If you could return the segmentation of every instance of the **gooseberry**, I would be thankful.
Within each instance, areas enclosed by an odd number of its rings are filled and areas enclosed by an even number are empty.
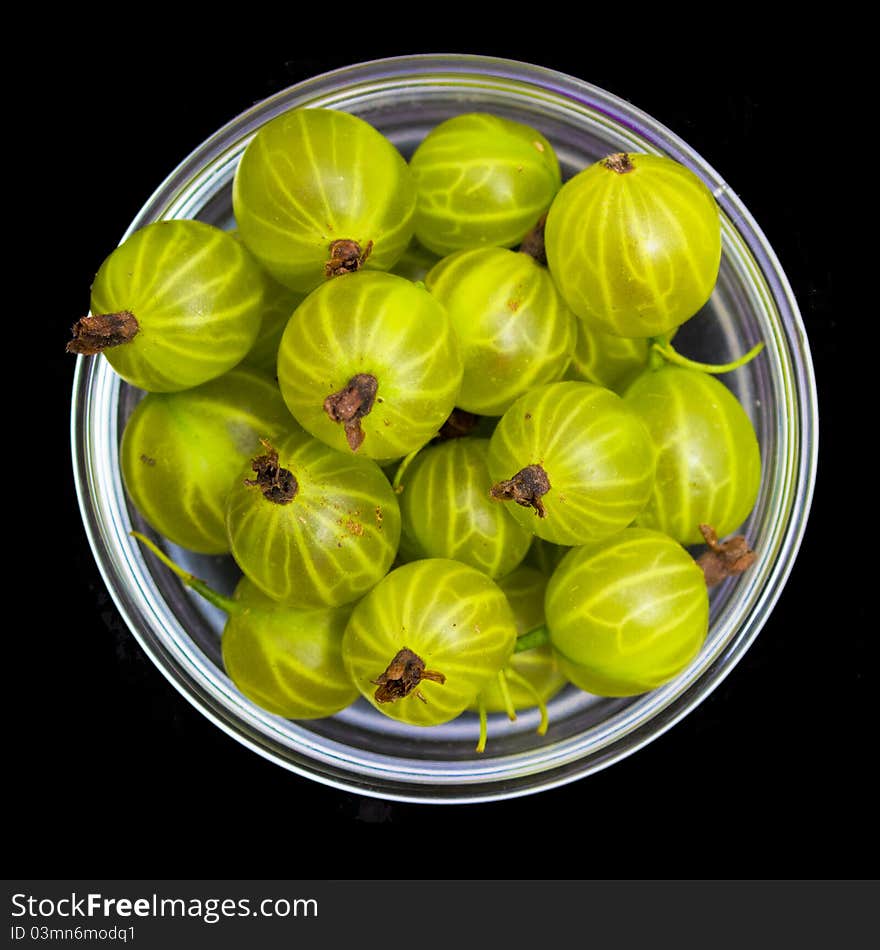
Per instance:
[[[648,154],[618,153],[596,162],[567,181],[554,200],[546,219],[545,242],[548,265],[564,298],[575,313],[601,331],[632,338],[647,337],[668,333],[692,317],[706,303],[716,283],[721,255],[720,211],[709,189],[691,170],[669,158]]]
[[[546,625],[563,674],[580,688],[600,696],[630,696],[661,686],[681,672],[697,654],[708,632],[709,602],[704,573],[683,547],[664,533],[631,526],[612,536],[571,549],[549,580],[545,601]]]
[[[639,525],[665,532],[683,544],[703,543],[704,539],[700,526],[708,523],[720,536],[732,532],[744,521],[754,506],[760,485],[761,467],[760,450],[754,428],[743,407],[729,389],[715,377],[704,372],[668,364],[643,373],[627,389],[623,399],[645,422],[658,451],[656,478],[650,499],[636,519]]]
[[[246,148],[237,168],[233,184],[233,208],[242,240],[258,260],[277,280],[296,291],[309,292],[329,277],[366,267],[387,271],[403,253],[412,237],[415,190],[408,165],[392,143],[370,124],[353,115],[335,110],[317,108],[290,110],[263,125]]]
[[[118,374],[130,384],[151,392],[169,392],[191,388],[230,371],[250,351],[260,329],[266,281],[254,260],[233,236],[213,226],[194,220],[166,220],[152,223],[133,233],[103,261],[91,289],[91,314],[75,323],[67,351],[85,355],[103,353]]]
[[[259,451],[261,438],[272,439],[296,426],[274,381],[255,370],[241,367],[190,390],[170,393],[147,393],[134,409],[125,426],[119,452],[120,462],[125,488],[136,508],[151,526],[175,544],[192,551],[211,554],[227,553],[230,549],[226,528],[226,501],[234,479],[245,463]]]
[[[529,388],[561,378],[570,360],[575,337],[575,318],[559,294],[547,269],[528,254],[497,247],[462,250],[444,258],[428,274],[424,283],[448,313],[461,345],[463,362],[463,379],[456,406],[474,413],[499,416]]]
[[[511,609],[503,592],[488,576],[469,566],[453,560],[432,558],[412,562],[392,570],[355,606],[343,637],[343,661],[359,692],[378,710],[396,720],[426,727],[449,721],[468,708],[482,688],[510,659],[516,640],[516,628]]]
[[[359,598],[387,572],[396,555],[400,532],[400,517],[397,499],[383,472],[373,460],[337,452],[301,431],[293,431],[271,443],[264,443],[265,452],[252,460],[250,475],[244,471],[234,482],[228,498],[226,520],[232,554],[244,574],[270,598],[299,607],[339,606]]]
[[[240,578],[231,599],[215,591],[176,564],[150,540],[134,531],[136,537],[191,588],[228,615],[221,641],[223,662],[228,675],[240,692],[257,705],[271,713],[291,719],[315,719],[333,715],[353,703],[358,694],[346,673],[341,654],[341,641],[351,608],[300,609],[280,604],[265,595],[245,577]]]
[[[637,414],[614,392],[585,382],[561,381],[534,388],[515,402],[501,418],[489,442],[489,472],[494,482],[491,495],[504,503],[511,516],[538,537],[561,545],[578,545],[615,533],[630,523],[649,500],[654,480],[655,451],[646,427]]]
[[[511,247],[519,242],[547,210],[560,186],[561,179],[558,161],[550,142],[538,131],[522,123],[485,113],[469,113],[450,118],[433,128],[417,148],[410,162],[417,193],[415,234],[424,246],[442,256],[461,249],[484,246]]]
[[[540,646],[514,653],[506,667],[484,687],[471,708],[481,713],[506,712],[511,719],[513,711],[538,706],[543,714],[538,734],[543,734],[547,727],[546,702],[566,684],[567,680],[560,670],[551,646],[546,643]],[[507,598],[513,612],[518,638],[544,624],[544,602],[548,577],[534,568],[520,567],[496,582]]]
[[[488,439],[468,437],[449,440],[425,447],[404,463],[395,481],[402,518],[401,551],[409,558],[430,557],[454,559],[470,565],[495,578],[508,574],[520,563],[530,544],[533,535],[508,515],[504,508],[493,501],[489,494],[492,483],[487,464]]]
[[[576,322],[576,337],[566,377],[594,383],[621,394],[629,383],[647,367],[649,359],[650,340],[642,338],[638,339],[616,336],[596,328],[579,318]]]
[[[422,287],[394,274],[364,271],[333,278],[308,296],[292,315],[279,348],[278,379],[283,397],[291,413],[307,431],[333,448],[383,460],[400,458],[423,446],[434,436],[452,411],[460,388],[462,367],[459,345],[445,309]]]

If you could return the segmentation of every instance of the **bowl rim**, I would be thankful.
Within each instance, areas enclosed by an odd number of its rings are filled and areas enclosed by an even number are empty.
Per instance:
[[[739,197],[707,162],[677,135],[634,105],[592,84],[547,67],[503,58],[478,55],[433,53],[380,58],[333,69],[284,88],[251,106],[221,127],[178,164],[147,200],[120,240],[173,207],[196,172],[222,159],[232,143],[241,143],[283,104],[285,110],[355,84],[406,83],[427,78],[460,84],[467,76],[480,83],[512,82],[553,98],[562,96],[644,136],[647,131],[657,147],[701,176],[751,253],[772,296],[795,370],[797,430],[795,495],[771,571],[754,606],[736,636],[690,684],[652,714],[581,760],[581,768],[565,771],[551,767],[527,776],[529,784],[510,788],[487,767],[485,781],[460,784],[449,794],[431,798],[431,784],[421,780],[409,785],[402,770],[391,777],[350,772],[339,778],[332,763],[325,768],[310,760],[309,767],[281,755],[246,717],[237,717],[235,708],[220,709],[209,688],[186,671],[188,658],[172,643],[162,643],[142,630],[143,613],[132,609],[124,594],[127,570],[146,569],[139,549],[120,562],[110,549],[105,527],[93,503],[93,446],[103,437],[87,430],[83,408],[94,385],[99,361],[77,357],[71,411],[71,447],[75,484],[84,527],[97,565],[115,605],[136,640],[167,679],[196,708],[223,731],[263,757],[299,775],[337,789],[387,800],[445,804],[494,801],[524,796],[577,781],[627,757],[668,730],[709,696],[733,669],[764,626],[788,579],[804,536],[815,485],[818,460],[818,395],[807,335],[792,288],[771,245]],[[102,381],[119,393],[119,378]],[[115,460],[116,446],[103,443]],[[130,538],[111,538],[117,547]]]

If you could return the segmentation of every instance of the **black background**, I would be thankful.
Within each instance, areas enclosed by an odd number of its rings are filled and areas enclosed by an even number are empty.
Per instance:
[[[850,877],[862,875],[861,842],[870,816],[865,761],[875,741],[863,718],[868,679],[866,612],[839,557],[836,454],[844,445],[838,326],[832,296],[831,175],[809,129],[833,117],[836,91],[829,70],[814,62],[796,72],[759,50],[702,44],[637,59],[605,52],[563,54],[553,45],[494,42],[428,44],[422,27],[409,46],[371,43],[315,54],[315,34],[240,39],[229,55],[208,46],[183,53],[166,43],[71,49],[42,55],[32,75],[53,84],[53,96],[34,95],[30,112],[39,115],[16,174],[34,182],[37,205],[19,239],[16,312],[38,325],[39,353],[27,352],[49,376],[51,397],[29,415],[24,471],[52,484],[39,495],[36,542],[11,580],[10,596],[33,605],[10,629],[7,793],[12,799],[7,861],[13,877],[467,877]],[[268,763],[215,728],[173,689],[140,650],[108,598],[84,536],[70,473],[68,413],[74,360],[63,353],[70,324],[87,310],[91,277],[156,186],[203,139],[248,106],[287,85],[330,68],[387,55],[434,50],[494,54],[557,68],[632,101],[692,145],[736,190],[772,243],[792,283],[810,338],[820,391],[822,449],[816,497],[801,556],[769,622],[740,664],[704,703],[664,736],[610,769],[557,790],[509,802],[445,807],[388,803],[325,788]],[[30,519],[30,495],[16,494]],[[723,68],[732,57],[749,68]]]

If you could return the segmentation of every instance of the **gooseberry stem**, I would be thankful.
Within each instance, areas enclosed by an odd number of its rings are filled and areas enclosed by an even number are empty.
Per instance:
[[[540,712],[540,720],[539,725],[536,731],[538,735],[545,735],[547,731],[549,723],[549,716],[546,704],[534,686],[524,677],[511,668],[507,668],[506,673],[507,677],[533,696],[536,705]]]
[[[500,670],[497,675],[498,683],[506,713],[510,721],[516,721],[516,712],[509,689],[505,672],[504,670]]]
[[[194,590],[207,601],[228,614],[232,614],[241,610],[241,604],[213,590],[203,581],[186,571],[170,559],[155,543],[139,532],[133,530],[130,535],[135,538],[150,551],[166,566],[182,580],[184,584]]]
[[[97,355],[105,350],[131,342],[140,330],[137,319],[131,311],[124,310],[119,312],[89,315],[80,318],[72,328],[72,339],[66,344],[66,352],[82,355]]]
[[[666,337],[656,337],[651,339],[651,354],[657,353],[665,361],[682,367],[696,370],[715,375],[733,371],[747,364],[763,350],[765,345],[763,341],[759,342],[745,354],[734,361],[724,364],[710,364],[692,360],[678,353]]]
[[[478,707],[480,728],[478,742],[476,748],[476,752],[481,753],[485,751],[487,740],[487,716],[485,702],[480,694],[478,697]]]
[[[514,653],[522,652],[551,644],[549,633],[546,626],[542,625],[525,633],[518,637],[514,649]]]

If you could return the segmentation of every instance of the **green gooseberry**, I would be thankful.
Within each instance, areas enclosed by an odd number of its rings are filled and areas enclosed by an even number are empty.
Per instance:
[[[445,257],[427,275],[425,282],[428,289],[447,311],[461,345],[464,375],[456,406],[477,414],[500,415],[520,396],[535,386],[561,378],[569,362],[575,338],[575,318],[559,294],[547,269],[528,254],[497,247],[488,247],[461,251]]]
[[[435,436],[453,409],[461,385],[462,365],[459,344],[445,309],[421,286],[395,275],[372,271],[362,271],[334,278],[309,295],[290,318],[279,349],[278,378],[281,391],[291,413],[308,432],[337,450],[381,460],[400,458],[420,448]]]
[[[261,329],[253,345],[242,361],[243,365],[251,366],[275,378],[277,370],[278,351],[285,328],[292,314],[304,299],[304,294],[293,291],[264,274],[266,289],[262,317]]]
[[[516,625],[506,597],[496,583],[480,571],[454,560],[430,558],[408,563],[390,572],[355,606],[344,634],[342,652],[347,671],[362,695],[380,712],[399,721],[423,727],[447,722],[465,711],[488,681],[509,662],[516,640]]]
[[[343,633],[351,611],[350,607],[302,609],[280,604],[268,597],[244,576],[240,579],[231,598],[221,595],[171,561],[164,552],[141,534],[134,532],[135,536],[187,585],[228,615],[221,639],[222,656],[226,671],[233,683],[244,696],[266,711],[290,719],[312,719],[330,716],[352,704],[359,695],[344,669],[341,648]]]
[[[124,486],[137,511],[158,532],[180,547],[204,554],[228,553],[230,548],[225,526],[227,497],[237,473],[260,448],[260,439],[272,439],[296,427],[273,380],[252,368],[238,367],[221,377],[180,392],[146,394],[136,406],[124,427],[119,453]]]
[[[666,364],[642,374],[627,389],[623,399],[645,422],[658,451],[657,474],[650,499],[637,518],[638,525],[665,532],[683,544],[701,544],[705,539],[699,525],[710,525],[720,537],[732,533],[747,518],[757,499],[761,478],[760,448],[754,428],[742,405],[728,388],[712,375],[693,369]]]
[[[546,217],[545,248],[549,267],[561,293],[575,314],[599,330],[624,337],[641,338],[666,334],[692,317],[708,301],[717,279],[721,254],[720,210],[707,186],[687,167],[669,158],[650,154],[619,153],[600,160],[574,176],[560,189]]]
[[[227,500],[226,523],[232,554],[243,573],[270,598],[299,607],[341,606],[362,596],[387,572],[397,552],[400,533],[400,516],[397,498],[382,470],[372,460],[335,451],[300,430],[290,432],[273,443],[264,443],[264,454],[252,459],[250,472],[242,472],[234,481]]]
[[[516,121],[484,113],[469,113],[447,119],[432,129],[415,151],[410,162],[417,193],[415,231],[418,241],[441,257],[461,249],[484,246],[511,247],[519,243],[549,207],[561,183],[559,164],[551,143],[537,130]]]
[[[699,651],[708,633],[709,601],[704,573],[683,547],[666,534],[642,528],[628,527],[616,534],[593,543],[573,548],[556,569],[548,584],[545,601],[546,626],[563,673],[579,688],[599,696],[627,696],[639,694],[664,684],[683,671]]]
[[[539,728],[539,735],[546,731],[546,703],[568,682],[559,667],[551,646],[547,643],[540,646],[514,653],[508,664],[481,692],[470,709],[487,713],[505,712],[510,716],[512,711],[536,706],[541,706],[544,720]],[[544,600],[549,577],[534,568],[522,566],[496,582],[507,598],[513,612],[518,638],[544,625]]]
[[[638,415],[615,393],[587,382],[561,381],[534,388],[515,402],[500,420],[489,443],[489,470],[494,483],[491,496],[505,503],[510,514],[533,534],[555,544],[579,545],[613,534],[632,522],[648,501],[654,481],[656,453],[647,428]]]
[[[571,548],[556,544],[537,537],[533,537],[532,543],[523,561],[523,565],[536,569],[549,578],[558,564]]]
[[[508,574],[521,562],[531,542],[532,534],[516,522],[489,494],[492,483],[487,464],[488,439],[467,437],[448,440],[424,448],[404,462],[395,480],[402,520],[401,549],[408,559],[430,557],[454,559],[470,565],[495,578]]]
[[[651,342],[647,338],[635,339],[609,334],[592,326],[579,318],[576,322],[576,339],[566,377],[594,383],[621,394],[629,383],[648,366]]]
[[[418,241],[413,239],[401,257],[394,266],[390,268],[389,272],[414,282],[424,281],[426,276],[431,269],[440,259],[437,255],[420,245]]]
[[[231,609],[221,642],[223,662],[230,679],[242,693],[263,709],[289,719],[310,719],[330,716],[352,704],[358,698],[358,692],[346,673],[342,658],[342,637],[351,612],[351,606],[305,609],[280,604],[267,596],[244,576],[236,587],[233,601],[238,609]]]
[[[103,261],[91,289],[91,314],[76,323],[67,351],[87,355],[103,354],[118,374],[132,385],[151,392],[173,392],[197,386],[229,371],[249,352],[260,330],[265,290],[264,276],[246,249],[230,234],[203,222],[182,219],[154,222],[133,233]]]
[[[233,208],[242,240],[257,259],[280,283],[305,294],[330,277],[364,267],[385,271],[397,262],[412,238],[415,190],[410,170],[395,146],[370,124],[351,114],[329,109],[291,109],[262,126],[246,148],[235,173],[233,185]]]

